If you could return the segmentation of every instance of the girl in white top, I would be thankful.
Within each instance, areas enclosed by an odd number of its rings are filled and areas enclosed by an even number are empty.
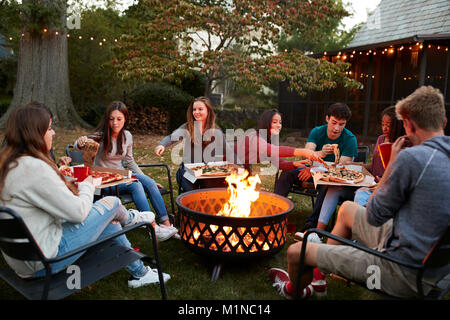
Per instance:
[[[104,167],[118,169],[124,169],[122,161],[126,164],[127,168],[131,170],[138,181],[128,184],[119,184],[119,193],[130,193],[138,211],[151,211],[147,195],[159,219],[160,224],[155,226],[155,230],[158,241],[163,241],[168,239],[175,235],[178,230],[171,225],[169,219],[166,207],[157,183],[151,178],[143,173],[135,161],[133,155],[133,142],[131,133],[126,130],[129,119],[129,113],[125,103],[118,101],[113,101],[106,109],[102,119],[92,135],[79,137],[74,144],[76,148],[82,148],[88,139],[96,140],[100,145],[98,153],[95,159],[95,164]]]
[[[92,204],[94,188],[92,176],[88,177],[78,185],[66,180],[50,157],[49,153],[55,133],[52,127],[52,114],[46,106],[36,107],[36,103],[14,109],[9,118],[6,127],[6,144],[0,155],[0,205],[11,208],[21,216],[46,258],[56,257],[120,230],[122,225],[127,226],[141,221],[154,222],[154,215],[150,212],[127,211],[117,197],[106,197]],[[131,288],[159,282],[157,272],[146,266],[138,259],[126,267],[133,277],[127,282]],[[5,260],[20,277],[44,277],[46,272],[41,262],[16,260],[3,253]],[[53,273],[57,273],[75,262],[83,253],[50,265]],[[132,248],[125,235],[113,239],[123,245]],[[170,275],[165,275],[165,281],[169,279]],[[114,220],[121,223],[112,223]]]

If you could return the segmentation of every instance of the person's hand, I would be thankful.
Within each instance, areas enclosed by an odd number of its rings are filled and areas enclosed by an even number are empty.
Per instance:
[[[334,152],[334,147],[330,144],[325,144],[322,148],[322,150],[321,150],[325,156],[331,154],[335,153]]]
[[[157,145],[159,146],[155,147],[155,151],[154,149],[156,155],[160,157],[164,151],[165,149],[165,147],[161,145]]]
[[[84,147],[84,146],[88,140],[88,137],[86,136],[82,136],[78,138],[77,141],[77,146],[80,148]]]
[[[310,166],[312,165],[312,161],[308,159],[305,160],[297,161],[292,162],[294,163],[292,164],[296,167],[305,167]]]
[[[58,162],[58,166],[62,166],[64,165],[68,166],[71,163],[72,159],[73,158],[66,156],[64,156],[60,158]]]
[[[302,181],[307,181],[310,177],[311,179],[311,173],[310,168],[306,168],[301,170],[300,171],[298,175],[299,180]]]
[[[378,184],[379,183],[377,183],[373,185],[368,187],[368,190],[373,193],[375,190]]]
[[[156,183],[156,184],[159,189],[163,189],[164,188],[160,183]]]
[[[323,152],[319,151],[315,151],[309,150],[310,152],[306,157],[312,161],[317,161],[321,163],[325,166],[326,166],[325,162],[321,158],[325,156]]]
[[[412,146],[412,144],[409,138],[405,135],[400,137],[393,143],[393,145],[392,146],[390,159],[389,163],[393,162],[400,151],[405,148],[408,147]]]

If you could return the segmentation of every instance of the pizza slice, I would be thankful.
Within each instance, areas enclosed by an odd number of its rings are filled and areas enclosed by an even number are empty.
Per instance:
[[[122,175],[110,172],[104,172],[96,171],[92,171],[91,174],[93,178],[101,178],[102,180],[102,184],[105,184],[124,179],[124,178]]]
[[[334,165],[335,163],[335,165],[339,163],[340,157],[340,152],[338,144],[331,144],[332,148],[333,146],[333,150],[335,158]]]
[[[96,142],[92,140],[88,140],[85,144],[81,149],[82,157],[83,155],[84,165],[87,167],[92,167],[99,148],[99,143]]]
[[[66,165],[61,165],[63,166],[59,167],[59,171],[65,176],[69,177],[73,177],[73,173],[70,167]]]

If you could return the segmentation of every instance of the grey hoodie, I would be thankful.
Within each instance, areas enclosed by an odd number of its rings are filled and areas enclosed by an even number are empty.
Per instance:
[[[445,230],[450,221],[450,136],[437,136],[419,145],[402,150],[392,164],[392,172],[386,182],[369,200],[367,204],[367,216],[370,225],[379,226],[393,217],[393,230],[385,245],[387,254],[405,261],[416,263],[421,263],[434,243]]]

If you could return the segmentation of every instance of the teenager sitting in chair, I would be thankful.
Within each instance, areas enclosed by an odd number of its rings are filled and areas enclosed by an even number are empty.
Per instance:
[[[0,155],[0,205],[11,208],[21,216],[46,258],[53,258],[121,230],[121,226],[127,226],[142,222],[154,223],[154,214],[150,212],[141,212],[134,210],[126,210],[117,197],[106,197],[92,204],[95,187],[91,175],[78,184],[67,181],[50,158],[49,152],[55,132],[52,128],[52,113],[47,109],[30,105],[16,108],[11,114],[6,125],[6,144]],[[136,260],[126,267],[132,277],[128,282],[129,287],[135,288],[153,283],[159,283],[157,270],[144,265],[141,260]],[[43,277],[47,274],[42,263],[17,260],[3,254],[7,263],[20,277],[31,278]],[[50,265],[53,273],[60,272],[80,258],[82,253]],[[121,245],[132,248],[125,235],[112,239]],[[169,274],[164,274],[164,282],[170,278]]]
[[[158,241],[164,241],[176,235],[178,230],[171,225],[163,198],[158,188],[158,184],[151,178],[143,173],[134,160],[132,148],[133,144],[132,135],[127,129],[129,118],[128,110],[125,104],[119,101],[114,101],[106,109],[102,119],[92,135],[79,137],[73,146],[78,149],[84,146],[88,139],[92,139],[100,143],[99,151],[94,162],[98,165],[116,169],[123,169],[122,160],[126,162],[128,169],[132,170],[138,181],[128,184],[120,184],[118,187],[120,193],[130,193],[136,206],[139,211],[150,211],[150,206],[146,196],[148,196],[153,207],[160,222],[155,228],[155,233]]]
[[[343,103],[336,103],[329,106],[326,116],[326,120],[327,124],[314,128],[309,135],[305,148],[314,151],[317,149],[324,161],[334,162],[335,158],[333,150],[332,144],[338,144],[341,156],[339,162],[340,164],[344,164],[353,160],[357,155],[357,140],[353,133],[345,127],[351,116],[351,112],[348,106]],[[307,180],[312,181],[310,168],[298,168],[296,169],[282,172],[279,177],[275,185],[275,193],[286,197],[290,191],[293,184],[297,184]],[[308,218],[303,230],[315,227],[317,223],[324,198],[327,191],[327,187],[322,185],[318,187],[318,195],[312,212]]]
[[[305,164],[309,164],[313,161],[321,161],[322,154],[305,148],[297,148],[278,145],[279,135],[282,128],[282,117],[279,111],[274,109],[264,111],[259,120],[256,130],[251,130],[234,144],[234,149],[238,159],[242,159],[248,171],[251,172],[250,168],[251,164],[256,164],[266,160],[270,160],[271,164],[281,170],[286,171],[294,170],[299,167],[305,167]],[[304,157],[309,160],[291,161],[282,159],[286,157]]]
[[[345,238],[356,240],[368,248],[373,248],[390,256],[409,263],[421,264],[429,251],[446,229],[450,221],[450,212],[447,205],[450,201],[450,137],[444,135],[444,129],[447,122],[443,96],[439,90],[429,86],[424,86],[396,104],[396,116],[402,120],[406,135],[397,139],[392,147],[391,160],[376,190],[369,199],[366,208],[347,200],[340,208],[332,234]],[[316,289],[310,284],[313,277],[313,268],[325,280],[326,273],[335,273],[358,282],[366,283],[369,276],[368,267],[374,265],[380,268],[380,289],[393,296],[410,298],[417,294],[416,275],[407,268],[357,249],[329,239],[326,244],[307,242],[305,254],[306,270],[300,281],[299,296],[304,297],[310,296]],[[302,241],[289,246],[287,256],[288,272],[275,268],[270,270],[269,275],[280,294],[288,298],[295,294],[293,286],[297,279]],[[427,295],[440,280],[446,276],[446,271],[431,276],[425,273],[423,283],[424,294]],[[414,146],[406,148],[410,143]]]

